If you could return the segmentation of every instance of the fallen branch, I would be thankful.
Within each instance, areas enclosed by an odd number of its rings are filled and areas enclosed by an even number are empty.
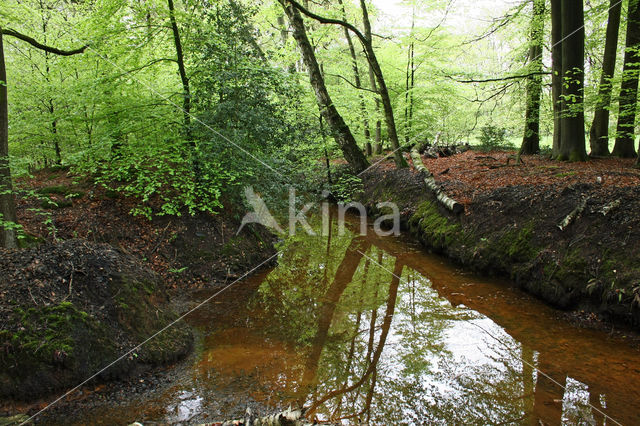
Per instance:
[[[562,231],[563,231],[576,220],[585,209],[589,198],[584,198],[572,212],[567,215],[564,219],[557,227]]]
[[[464,206],[460,203],[452,199],[445,194],[444,193],[436,182],[431,172],[427,169],[422,160],[421,156],[417,150],[413,149],[411,152],[411,157],[415,168],[425,176],[425,182],[427,186],[435,195],[438,202],[456,215],[462,213],[464,210]]]
[[[611,211],[617,208],[621,205],[622,201],[621,199],[616,199],[618,200],[613,201],[602,207],[599,211],[603,216],[605,216]]]
[[[250,409],[247,409],[244,419],[240,420],[227,421],[221,424],[224,426],[234,426],[236,425],[251,426],[305,426],[313,424],[305,419],[303,410],[293,410],[289,409],[284,412],[263,417],[257,417],[253,415]]]

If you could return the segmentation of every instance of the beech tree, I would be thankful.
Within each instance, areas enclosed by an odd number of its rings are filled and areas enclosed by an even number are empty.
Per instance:
[[[9,160],[8,135],[8,87],[3,44],[3,36],[12,36],[30,44],[31,46],[49,53],[64,56],[74,55],[84,52],[88,46],[73,50],[62,50],[42,44],[30,37],[13,30],[0,28],[0,229],[0,247],[9,248],[17,248],[16,224],[17,218]]]
[[[369,168],[369,163],[359,147],[350,129],[338,111],[329,94],[319,65],[316,58],[315,53],[308,38],[302,17],[298,9],[285,0],[279,0],[289,20],[293,30],[293,36],[297,43],[301,52],[303,60],[308,70],[310,81],[323,117],[329,126],[336,142],[340,147],[346,160],[357,174]]]
[[[591,156],[605,156],[609,155],[609,125],[612,85],[611,81],[614,76],[617,54],[618,38],[621,17],[622,1],[618,0],[610,0],[604,52],[603,56],[602,71],[594,117],[590,131],[590,140]]]
[[[551,0],[551,19],[552,27],[551,31],[552,53],[552,96],[554,121],[553,126],[553,133],[552,154],[554,158],[557,158],[560,152],[561,140],[561,119],[563,107],[562,90],[563,86],[562,67],[562,18],[561,14],[562,6],[562,0]]]
[[[354,44],[349,31],[347,28],[343,28],[346,40],[348,45],[351,58],[355,85],[360,92],[358,93],[359,98],[364,130],[365,144],[365,148],[367,156],[371,156],[373,152],[371,141],[371,133],[365,99],[362,92],[363,88],[357,56]],[[342,0],[337,0],[342,9],[343,19],[346,20],[346,12]]]
[[[621,86],[619,100],[619,111],[616,140],[612,155],[625,158],[634,158],[636,154],[634,143],[635,125],[636,121],[638,88],[640,68],[640,0],[629,0],[629,6],[627,24],[626,45]]]
[[[532,0],[533,6],[529,52],[529,71],[531,74],[527,79],[526,93],[527,99],[525,118],[525,129],[520,154],[534,154],[540,152],[540,107],[542,91],[542,76],[543,66],[542,62],[544,34],[545,6],[545,0]]]
[[[585,35],[584,26],[584,9],[583,0],[562,0],[560,9],[562,68],[562,80],[560,130],[561,134],[560,143],[557,159],[572,161],[583,161],[587,159],[585,144],[584,121],[584,39]],[[558,13],[558,7],[551,11]]]
[[[397,167],[407,167],[407,162],[401,150],[395,120],[391,99],[387,85],[373,46],[373,42],[371,32],[371,26],[366,5],[365,0],[360,1],[362,11],[365,30],[364,34],[353,25],[342,20],[334,19],[323,17],[312,12],[293,0],[285,0],[291,5],[305,15],[323,24],[327,24],[338,25],[346,28],[357,36],[362,45],[378,85],[378,92],[381,98],[387,127],[395,161]]]

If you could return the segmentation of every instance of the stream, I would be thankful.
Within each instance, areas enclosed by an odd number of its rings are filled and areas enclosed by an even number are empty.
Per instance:
[[[406,237],[378,237],[372,231],[361,237],[355,224],[350,222],[342,236],[333,221],[329,237],[311,236],[301,232],[279,244],[278,266],[243,280],[186,318],[203,337],[193,356],[184,362],[171,386],[128,401],[121,406],[87,410],[79,423],[106,424],[135,421],[182,422],[209,422],[242,417],[247,405],[264,414],[302,405],[309,408],[309,418],[343,424],[470,424],[561,424],[636,424],[640,423],[640,352],[622,339],[600,331],[577,328],[559,319],[559,313],[508,284],[463,272],[440,257],[429,255]],[[193,306],[214,293],[202,292],[194,296]]]

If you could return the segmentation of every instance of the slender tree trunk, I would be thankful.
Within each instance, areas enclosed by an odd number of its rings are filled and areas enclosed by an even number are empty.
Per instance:
[[[56,164],[61,166],[62,162],[61,155],[61,151],[58,139],[57,120],[53,118],[51,124],[51,129],[55,153],[56,157]],[[55,112],[55,108],[53,103],[53,99],[49,99],[49,113],[53,116]]]
[[[552,91],[554,118],[554,128],[552,152],[553,157],[556,158],[560,155],[561,137],[561,114],[563,109],[562,94],[562,46],[560,42],[562,39],[562,20],[561,16],[562,0],[551,0],[552,32]]]
[[[330,128],[335,139],[342,151],[346,160],[357,173],[364,171],[369,167],[369,163],[359,147],[349,128],[335,106],[328,92],[312,47],[307,36],[303,21],[298,9],[289,4],[286,0],[279,0],[285,11],[293,29],[293,35],[301,51],[304,62],[308,70],[311,84],[315,92],[316,98],[322,114]]]
[[[593,122],[590,131],[590,140],[591,156],[607,156],[610,154],[609,149],[609,124],[612,87],[611,81],[614,76],[616,62],[619,30],[621,17],[622,2],[618,0],[610,0],[610,7],[609,11],[602,71],[600,82],[597,102]]]
[[[527,99],[525,119],[525,129],[520,154],[535,154],[539,152],[540,148],[540,107],[542,91],[542,77],[541,73],[543,69],[542,59],[543,49],[544,24],[545,14],[545,0],[532,0],[533,4],[533,13],[531,25],[529,56],[530,65],[529,70],[532,74],[537,73],[528,78],[526,90],[527,94]]]
[[[17,248],[17,239],[15,230],[2,226],[2,222],[9,222],[16,223],[17,219],[16,210],[9,164],[8,141],[8,106],[7,79],[4,56],[2,33],[2,29],[0,27],[0,216],[0,247],[7,248]]]
[[[562,69],[563,83],[562,94],[564,107],[562,112],[561,123],[562,140],[558,159],[572,161],[585,161],[587,157],[585,143],[584,106],[583,102],[584,92],[584,21],[583,0],[563,0],[562,5]]]
[[[364,128],[366,155],[371,156],[373,152],[371,141],[371,135],[367,110],[366,105],[365,98],[361,90],[362,88],[362,82],[359,69],[356,52],[351,36],[348,29],[344,27],[344,32],[348,45],[352,61],[352,65],[354,77],[355,85],[358,90],[360,90],[358,94],[360,102],[360,108],[361,110]],[[342,0],[338,0],[338,2],[342,8],[343,17],[346,21],[346,13]]]
[[[363,17],[363,21],[365,29],[365,36],[366,42],[364,46],[369,62],[371,65],[379,87],[379,91],[382,102],[389,137],[394,154],[396,166],[400,168],[409,166],[400,147],[392,104],[384,76],[373,47],[371,25],[365,0],[360,0]]]
[[[382,137],[382,123],[380,119],[379,120],[380,114],[381,104],[378,90],[377,85],[373,71],[372,67],[369,64],[369,76],[371,88],[375,93],[376,91],[375,101],[376,123],[375,136],[374,153],[378,155],[382,154],[383,150]]]
[[[623,74],[619,102],[619,113],[616,140],[612,155],[625,158],[632,158],[636,156],[634,141],[635,127],[637,108],[638,81],[640,69],[640,0],[629,0],[629,7],[626,40],[626,47],[624,59]]]
[[[187,140],[193,144],[191,129],[191,118],[190,114],[191,108],[191,102],[190,83],[186,71],[184,60],[183,48],[175,14],[175,10],[173,0],[168,0],[169,15],[175,46],[180,78],[183,88],[183,116],[184,130]]]
[[[415,57],[415,42],[412,40],[409,46],[408,52],[405,85],[405,112],[404,116],[405,122],[405,144],[408,146],[411,140],[411,133],[413,110],[413,90],[415,82],[415,65],[414,61]],[[410,37],[413,38],[415,27],[415,3],[412,12],[412,21]]]

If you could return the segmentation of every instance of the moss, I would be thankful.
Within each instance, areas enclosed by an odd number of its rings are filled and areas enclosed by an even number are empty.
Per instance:
[[[558,178],[573,176],[577,174],[577,172],[573,171],[569,172],[565,172],[556,174],[555,177],[560,177]]]
[[[224,256],[230,256],[238,253],[238,249],[236,247],[240,245],[236,244],[236,242],[241,241],[241,239],[238,235],[238,237],[233,237],[228,240],[223,246],[221,249],[221,254]]]
[[[65,196],[71,192],[71,188],[70,188],[66,186],[61,185],[57,186],[54,186],[42,188],[37,191],[39,194],[48,195],[61,195]]]
[[[424,201],[418,208],[409,221],[409,225],[412,233],[416,234],[428,245],[437,250],[443,251],[450,247],[452,244],[462,242],[465,238],[461,225],[451,221],[440,213],[436,205],[430,201]]]
[[[118,199],[120,196],[119,192],[114,190],[106,190],[105,193],[104,193],[107,198],[112,199]]]
[[[534,226],[532,222],[519,230],[515,229],[507,232],[499,239],[499,244],[503,250],[501,250],[511,261],[520,262],[525,262],[534,259],[540,251],[532,245],[531,240],[534,232]]]
[[[35,247],[41,244],[45,241],[43,238],[35,236],[31,234],[26,233],[22,235],[20,235],[18,240],[18,244],[20,248],[30,248]]]
[[[54,375],[62,367],[86,373],[113,357],[116,353],[116,347],[102,325],[92,317],[77,308],[70,302],[63,302],[55,306],[22,309],[17,307],[12,314],[13,322],[19,325],[18,331],[3,330],[0,334],[0,346],[4,348],[0,355],[0,364],[10,377],[0,374],[0,381],[10,392],[14,386],[22,387],[21,381],[27,377],[34,378]],[[90,346],[94,352],[89,366],[83,354]],[[45,389],[53,379],[50,379],[42,384]]]
[[[50,199],[43,199],[40,204],[41,208],[46,209],[52,210],[55,209],[60,209],[72,207],[73,203],[71,201],[67,200],[58,201],[54,201]]]

